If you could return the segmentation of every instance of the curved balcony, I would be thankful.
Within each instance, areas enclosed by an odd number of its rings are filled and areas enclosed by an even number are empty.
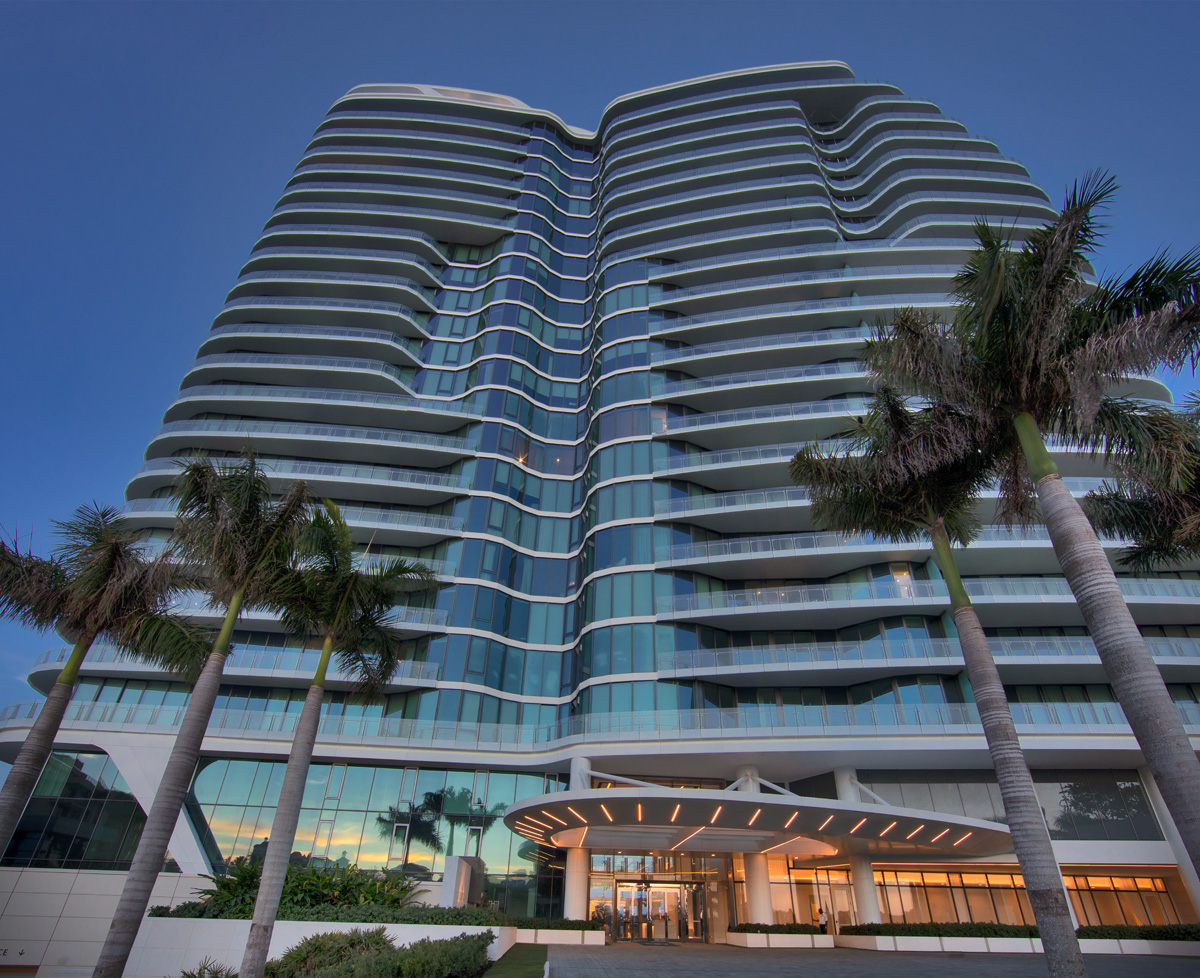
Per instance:
[[[447,722],[431,720],[325,717],[317,735],[318,742],[393,746],[428,745],[469,751],[538,752],[579,742],[594,744],[647,741],[655,744],[674,741],[781,738],[781,749],[795,749],[799,740],[815,750],[828,750],[828,738],[893,739],[909,732],[929,745],[929,734],[983,740],[977,711],[973,704],[899,705],[865,704],[857,706],[748,706],[733,710],[702,710],[577,716],[545,726]],[[1127,722],[1117,704],[1012,704],[1011,709],[1019,728],[1026,734],[1053,735],[1091,733],[1132,738]],[[70,741],[70,731],[112,727],[153,732],[173,729],[182,720],[183,709],[93,704],[70,706],[63,721],[63,741]],[[280,742],[282,748],[293,739],[296,715],[216,711],[209,722],[208,736]],[[28,730],[40,704],[13,704],[0,711],[0,731]],[[1186,727],[1200,735],[1200,709],[1194,704],[1177,704]]]
[[[707,341],[743,339],[771,334],[776,338],[797,320],[817,331],[842,323],[850,316],[865,321],[892,314],[896,308],[919,306],[949,313],[954,305],[945,292],[924,294],[903,293],[882,295],[855,296],[848,298],[821,299],[736,308],[687,316],[650,320],[650,335],[671,338],[685,338],[699,333],[705,335]]]
[[[439,466],[472,456],[478,448],[478,440],[402,430],[314,424],[242,420],[217,420],[197,419],[169,423],[162,426],[152,439],[147,450],[147,458],[187,454],[188,450],[217,448],[235,452],[251,441],[258,451],[270,454],[312,456],[339,461],[372,462],[403,461],[419,466]]]
[[[727,629],[820,628],[843,627],[875,614],[938,614],[946,610],[950,602],[942,580],[897,580],[886,578],[873,581],[759,588],[662,597],[656,601],[658,615],[717,625]],[[1028,626],[1082,624],[1074,596],[1064,578],[1025,578],[967,578],[963,583],[984,626],[1001,626],[1018,619]],[[1200,604],[1200,581],[1149,579],[1120,579],[1121,590],[1136,618],[1144,623],[1185,623],[1194,620]]]
[[[847,380],[856,380],[865,383],[871,375],[860,362],[840,362],[739,372],[689,378],[685,380],[664,382],[652,391],[652,400],[658,402],[667,401],[688,406],[701,411],[725,408],[759,406],[791,399],[812,401],[831,396],[845,389]]]
[[[427,313],[436,312],[435,291],[411,279],[398,276],[364,272],[308,271],[287,269],[281,270],[244,272],[238,278],[229,294],[229,299],[249,298],[254,299],[273,298],[281,296],[312,298],[317,296],[352,301],[369,300],[386,302],[392,297],[402,307]]]
[[[448,401],[354,391],[257,385],[222,384],[183,388],[169,406],[164,417],[165,422],[187,419],[201,412],[224,414],[263,413],[282,419],[305,421],[359,424],[382,427],[410,427],[416,430],[450,431],[460,427],[468,420],[482,420],[482,415],[470,400]]]
[[[416,396],[409,383],[412,372],[379,361],[344,357],[309,356],[278,354],[229,353],[198,356],[183,380],[184,388],[228,383],[269,381],[284,386],[309,386],[381,393],[399,393]]]
[[[305,243],[315,238],[327,244],[339,242],[347,249],[356,250],[365,248],[371,242],[375,246],[366,250],[388,252],[378,247],[380,243],[395,243],[397,258],[404,261],[408,256],[407,248],[419,246],[436,262],[444,264],[448,259],[439,241],[432,235],[416,230],[386,226],[374,227],[368,224],[332,224],[326,223],[310,224],[293,222],[264,229],[244,267],[249,267],[259,253],[275,249],[304,248]],[[263,242],[273,242],[264,247]]]
[[[877,553],[879,560],[905,561],[928,558],[932,546],[925,539],[903,542],[869,533],[812,532],[728,538],[655,549],[656,566],[702,570],[711,576],[733,579],[836,575],[863,565],[865,558]],[[987,525],[968,548],[956,548],[955,558],[962,575],[1058,573],[1060,568],[1047,531],[1040,525],[1024,528]],[[1127,545],[1127,541],[1103,537],[1102,542],[1109,551]]]
[[[399,263],[420,274],[418,284],[435,290],[441,286],[441,268],[416,254],[378,249],[288,246],[269,246],[253,250],[242,269],[243,274],[257,270],[335,272],[342,268],[366,272],[375,269],[394,270]],[[429,237],[430,244],[436,245],[436,241]]]
[[[395,131],[338,125],[325,127],[316,133],[306,149],[304,161],[321,152],[327,153],[343,147],[362,152],[381,152],[407,156],[423,147],[444,145],[465,159],[480,158],[481,162],[501,161],[514,163],[528,154],[524,145],[478,137],[467,137],[460,134],[441,134],[435,130],[419,130]],[[341,145],[336,140],[346,140]]]
[[[260,464],[273,484],[304,479],[316,495],[342,499],[430,505],[468,492],[471,484],[469,476],[387,466],[342,464],[274,458],[260,458]],[[143,464],[130,482],[126,493],[131,496],[149,493],[172,486],[179,473],[178,460],[169,458],[150,459]]]
[[[350,181],[305,181],[297,182],[293,180],[280,198],[279,206],[317,202],[344,203],[354,207],[377,204],[390,207],[420,207],[431,199],[462,207],[473,215],[492,220],[502,220],[517,210],[517,199],[513,194],[517,188],[510,184],[500,187],[503,196],[472,192],[454,187],[427,187],[397,184]],[[471,181],[472,186],[487,185]]]
[[[710,678],[724,685],[742,686],[831,684],[839,685],[893,675],[936,672],[956,674],[965,668],[958,639],[923,638],[904,641],[834,642],[689,650],[657,655],[656,678]],[[1002,678],[1009,682],[1106,682],[1092,638],[1085,636],[1042,636],[1023,638],[992,638],[988,641]],[[1200,670],[1200,639],[1148,637],[1146,642],[1167,681],[1185,681]]]
[[[737,309],[742,307],[746,293],[780,293],[779,301],[804,301],[804,295],[819,295],[823,300],[852,298],[849,290],[884,283],[895,290],[910,285],[914,292],[929,294],[929,289],[949,288],[961,265],[935,264],[918,264],[898,265],[881,263],[875,266],[826,269],[706,282],[700,285],[663,291],[660,297],[650,304],[657,308],[668,308],[682,313],[694,306],[698,312],[715,312],[721,309]],[[842,295],[831,295],[831,287],[839,285]]]
[[[267,680],[272,686],[306,686],[315,673],[320,657],[320,649],[275,648],[270,649],[240,650],[236,642],[232,646],[222,674],[225,679]],[[171,678],[171,674],[119,651],[111,646],[96,644],[90,649],[81,669],[81,674],[118,675],[122,678],[159,680]],[[440,669],[436,663],[406,660],[400,662],[387,687],[389,691],[432,686],[439,679]],[[50,650],[39,654],[29,678],[30,684],[44,694],[48,692],[71,651],[70,647]],[[339,659],[335,656],[329,664],[328,679],[335,689],[342,684],[350,686],[357,683],[356,675],[341,668]]]
[[[679,416],[667,416],[653,434],[674,439],[700,442],[708,449],[716,450],[735,445],[760,442],[792,442],[796,445],[829,438],[845,430],[848,416],[865,414],[870,402],[865,398],[849,397],[828,400],[781,404]]]
[[[214,321],[214,328],[247,321],[286,324],[324,325],[333,319],[337,325],[382,329],[417,339],[430,339],[425,326],[424,317],[407,306],[398,303],[373,300],[302,298],[255,296],[227,301]]]
[[[360,205],[313,202],[280,205],[272,212],[264,232],[295,223],[310,223],[313,219],[304,215],[336,216],[342,223],[349,223],[357,218],[360,225],[379,223],[384,227],[401,228],[405,230],[423,231],[440,241],[449,240],[464,244],[482,247],[490,244],[515,229],[515,219],[495,220],[463,212],[438,209],[390,205]]]
[[[649,362],[652,367],[676,365],[699,377],[709,377],[728,370],[731,358],[737,357],[737,365],[747,368],[787,365],[804,365],[823,359],[854,356],[865,341],[873,337],[873,327],[862,325],[856,327],[755,336],[669,349],[650,351]]]
[[[369,358],[395,366],[422,367],[421,343],[388,330],[362,329],[321,325],[239,323],[212,329],[201,346],[197,356],[243,352],[312,355],[343,353],[350,349],[372,354]]]

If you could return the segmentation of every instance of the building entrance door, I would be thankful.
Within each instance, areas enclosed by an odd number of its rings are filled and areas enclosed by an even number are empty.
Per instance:
[[[704,890],[701,884],[618,882],[615,891],[615,901],[613,921],[613,937],[617,940],[703,941],[706,935]]]

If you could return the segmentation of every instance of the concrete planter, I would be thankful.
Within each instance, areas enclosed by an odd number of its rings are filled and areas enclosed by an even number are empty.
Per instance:
[[[1034,953],[1033,938],[996,938],[990,937],[986,939],[989,951],[1000,953]],[[1039,946],[1037,950],[1040,954],[1040,938],[1038,942]]]
[[[749,948],[764,948],[768,947],[768,935],[760,933],[751,933],[729,932],[726,937],[727,943],[734,946]]]
[[[584,931],[549,929],[515,929],[516,937],[514,943],[519,943],[549,945],[603,945],[605,941],[605,931]]]
[[[897,936],[890,938],[894,943],[895,949],[899,951],[942,951],[941,941],[938,937],[916,936]]]
[[[1080,946],[1082,953],[1089,954],[1122,954],[1121,941],[1114,939],[1084,939],[1079,941]]]
[[[847,947],[864,950],[872,950],[891,951],[896,949],[895,940],[892,936],[874,935],[838,935],[833,939],[836,947]]]
[[[146,918],[141,926],[123,978],[160,978],[164,975],[178,975],[181,969],[196,967],[206,956],[236,969],[240,964],[250,926],[249,920],[205,920],[170,918]],[[498,960],[515,942],[517,930],[511,927],[447,926],[384,924],[385,931],[397,946],[404,946],[423,938],[444,939],[491,930],[497,937],[488,950],[490,960]],[[269,953],[270,957],[278,957],[288,948],[313,935],[381,926],[373,923],[277,921],[274,929]]]

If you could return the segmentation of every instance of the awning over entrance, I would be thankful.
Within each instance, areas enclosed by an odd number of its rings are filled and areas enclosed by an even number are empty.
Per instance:
[[[526,799],[508,809],[504,824],[528,839],[553,846],[620,851],[676,851],[720,853],[774,853],[822,858],[850,852],[900,857],[959,856],[993,856],[1013,851],[1007,826],[994,822],[871,803],[854,803],[793,795],[679,788],[618,786],[610,789],[576,789]]]

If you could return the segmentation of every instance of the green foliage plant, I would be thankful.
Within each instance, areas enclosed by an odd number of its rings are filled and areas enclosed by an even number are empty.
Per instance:
[[[1200,924],[1171,924],[1169,925],[1101,925],[1083,926],[1078,929],[1079,939],[1110,939],[1133,940],[1174,941],[1200,941]]]
[[[221,963],[209,957],[205,957],[195,968],[182,970],[179,978],[238,978],[237,971],[230,966]]]
[[[1040,936],[1036,926],[992,923],[948,923],[875,923],[843,926],[838,934],[849,936],[899,936],[956,938],[954,937],[1036,938]]]
[[[276,963],[274,970],[276,978],[304,978],[317,970],[333,966],[354,957],[396,950],[383,925],[369,930],[357,928],[347,931],[336,931],[310,936],[287,950]]]
[[[816,925],[799,923],[785,924],[766,924],[745,923],[729,926],[728,931],[734,933],[812,935],[825,933]]]
[[[495,939],[494,933],[490,930],[481,934],[468,935],[464,934],[450,940],[436,940],[422,939],[409,945],[400,963],[399,978],[472,978],[483,973],[489,966],[487,949]]]

